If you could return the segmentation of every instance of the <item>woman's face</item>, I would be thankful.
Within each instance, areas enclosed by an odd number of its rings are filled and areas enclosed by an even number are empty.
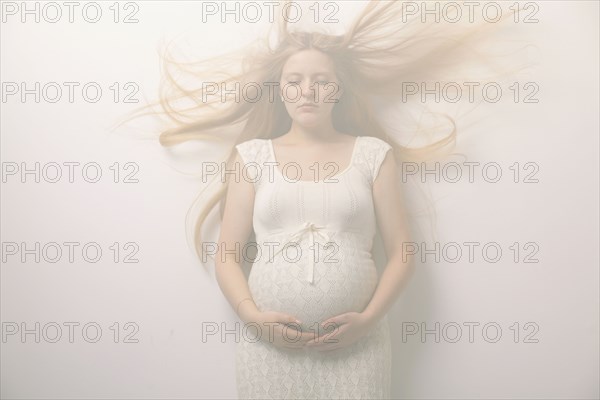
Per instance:
[[[326,54],[314,49],[308,49],[300,51],[289,57],[283,68],[280,83],[280,91],[285,106],[290,117],[296,122],[306,126],[317,126],[330,118],[331,112],[341,95],[342,91],[331,60]],[[313,106],[303,106],[309,104]]]

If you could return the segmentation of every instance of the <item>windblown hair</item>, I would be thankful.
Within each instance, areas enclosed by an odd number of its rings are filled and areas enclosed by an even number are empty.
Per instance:
[[[230,89],[234,85],[258,84],[261,88],[266,88],[265,83],[278,84],[284,64],[290,56],[303,49],[316,49],[330,56],[335,68],[337,77],[344,93],[332,111],[332,123],[337,130],[356,136],[361,135],[377,137],[392,145],[396,161],[427,161],[449,153],[455,145],[457,132],[455,120],[446,113],[438,113],[446,122],[448,131],[442,138],[420,147],[410,147],[400,142],[393,131],[400,129],[401,123],[387,128],[376,114],[373,100],[377,98],[385,103],[396,101],[403,95],[406,82],[430,83],[455,81],[463,77],[471,81],[481,78],[467,71],[471,67],[489,67],[497,73],[485,76],[497,78],[501,75],[484,50],[491,33],[498,32],[512,13],[505,13],[498,22],[464,23],[449,23],[423,22],[418,15],[411,17],[406,14],[402,2],[370,0],[344,34],[336,35],[323,32],[291,31],[285,19],[278,19],[276,46],[271,46],[269,36],[258,40],[246,52],[237,52],[190,63],[179,63],[169,58],[168,54],[163,56],[163,74],[159,105],[175,126],[162,132],[159,139],[162,146],[172,146],[188,141],[212,142],[225,140],[222,133],[223,129],[239,124],[240,128],[233,141],[229,140],[230,152],[225,162],[230,163],[235,159],[235,145],[253,138],[274,138],[288,131],[292,122],[278,93],[273,96],[259,95],[257,101],[235,101],[231,95],[221,96],[221,87]],[[219,202],[221,218],[228,184],[217,179],[215,184],[221,185],[213,196],[202,203],[202,207],[193,224],[193,241],[197,256],[202,254],[201,230],[206,218]],[[195,86],[187,87],[177,79],[177,73],[188,73],[195,82]],[[218,94],[208,96],[203,82],[218,83]],[[415,107],[426,107],[422,104],[403,102],[403,112]],[[420,127],[413,129],[414,136],[422,136],[430,132]],[[441,132],[438,125],[430,127],[431,132]],[[254,93],[248,92],[248,98],[255,98]]]

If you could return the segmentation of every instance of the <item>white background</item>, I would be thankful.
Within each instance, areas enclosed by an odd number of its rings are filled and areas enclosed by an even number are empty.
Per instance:
[[[96,242],[104,249],[102,261],[88,264],[76,251],[76,262],[50,263],[3,253],[1,276],[1,317],[4,333],[10,323],[33,325],[56,322],[64,328],[59,342],[35,341],[35,334],[3,336],[1,356],[1,396],[7,398],[235,398],[234,345],[231,335],[222,343],[216,336],[202,343],[202,323],[213,322],[232,328],[237,319],[221,293],[212,273],[207,274],[186,244],[184,220],[188,208],[202,187],[202,183],[175,170],[186,168],[185,160],[218,160],[226,153],[195,149],[188,154],[162,148],[156,140],[139,140],[126,131],[108,132],[112,123],[136,105],[111,102],[109,87],[113,82],[136,82],[141,87],[137,97],[155,99],[160,78],[157,51],[159,41],[174,39],[194,58],[240,46],[265,30],[267,23],[200,23],[200,2],[151,2],[138,2],[137,24],[113,23],[108,16],[110,3],[101,3],[107,17],[95,24],[86,23],[77,12],[75,22],[20,22],[19,16],[7,16],[1,27],[1,82],[99,82],[106,92],[98,103],[85,103],[78,94],[75,102],[22,102],[14,95],[1,103],[1,160],[5,169],[9,163],[100,163],[104,176],[98,184],[86,183],[77,173],[75,182],[37,183],[30,174],[24,184],[17,175],[5,178],[1,196],[2,243],[33,243]],[[539,104],[490,105],[475,119],[477,134],[461,137],[458,149],[471,155],[471,161],[497,162],[505,168],[515,162],[539,164],[538,183],[487,182],[430,185],[437,205],[440,242],[498,242],[506,253],[499,263],[487,263],[478,255],[476,263],[420,261],[413,279],[389,314],[393,338],[393,398],[599,398],[598,297],[598,106],[598,3],[594,1],[540,1],[539,23],[527,26],[528,38],[538,46],[541,63],[531,78],[540,85]],[[402,340],[403,322],[426,323],[428,328],[455,322],[463,327],[463,337],[456,343],[428,335],[424,344],[418,335]],[[137,162],[139,183],[112,183],[110,165]],[[508,247],[513,243],[536,242],[538,263],[513,262]],[[137,264],[112,262],[112,243],[138,243]],[[98,343],[88,343],[81,337],[81,327],[90,321],[100,324],[103,334]],[[496,343],[485,342],[480,328],[490,321],[502,327],[502,338]],[[123,343],[126,322],[136,323],[138,343]],[[538,343],[524,343],[526,322],[536,323]],[[356,14],[363,2],[340,2],[342,16]],[[73,343],[69,343],[65,322],[78,322]],[[473,343],[469,343],[465,322],[478,322]],[[115,344],[111,327],[117,321],[121,335]],[[513,342],[513,323],[519,322],[519,343]],[[156,138],[149,129],[144,137]]]

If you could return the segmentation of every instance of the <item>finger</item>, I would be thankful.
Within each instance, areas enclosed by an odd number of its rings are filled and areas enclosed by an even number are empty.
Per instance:
[[[340,342],[343,338],[344,336],[341,334],[344,333],[338,330],[331,333],[327,335],[323,338],[322,343],[332,345],[330,344],[335,344]]]
[[[334,317],[331,318],[321,322],[320,326],[324,328],[337,325],[337,319]]]
[[[308,348],[313,349],[320,352],[324,352],[332,350],[337,344],[333,343],[329,344],[321,342],[317,342],[311,346],[307,346]]]
[[[285,345],[286,347],[295,348],[302,348],[305,346],[305,342],[302,341],[297,338],[292,337],[290,338],[286,338],[284,337],[282,341]]]
[[[275,326],[276,330],[286,337],[294,339],[299,338],[299,340],[305,340],[313,337],[313,333],[310,331],[303,330],[301,326],[295,323],[289,324],[282,324]]]
[[[326,322],[321,323],[321,327],[325,330],[329,332],[330,331],[334,331],[344,324],[344,323],[339,317],[335,317],[335,318],[330,319]]]
[[[317,337],[317,332],[313,329],[307,329],[303,328],[301,324],[291,323],[293,324],[282,325],[275,327],[283,330],[281,331],[286,331],[288,336],[293,337],[300,337],[301,340],[308,340]]]
[[[285,323],[295,321],[296,319],[291,315],[285,312],[277,311],[272,311],[272,316],[279,322]]]
[[[326,320],[322,322],[322,324],[329,323],[333,323],[340,324],[345,323],[343,322],[347,320],[348,313],[343,313],[327,319]]]
[[[339,342],[339,338],[337,336],[336,332],[334,332],[318,337],[311,341],[310,347],[314,347],[319,346],[319,347],[326,346],[337,343]]]
[[[292,327],[288,328],[281,326],[275,328],[275,335],[282,340],[289,343],[294,343],[298,346],[303,347],[306,342],[314,338],[313,334],[309,332],[302,332],[301,330],[297,330]]]
[[[285,313],[277,312],[275,316],[276,320],[276,322],[287,324],[298,324],[298,326],[301,322],[296,318],[290,315]]]
[[[326,333],[326,335],[316,336],[316,335],[309,340],[306,344],[311,346],[320,344],[324,339],[327,335]]]
[[[314,341],[317,339],[316,335],[309,333],[305,333],[307,334],[303,334],[300,338],[299,341],[303,343],[303,345],[305,345],[312,341]]]

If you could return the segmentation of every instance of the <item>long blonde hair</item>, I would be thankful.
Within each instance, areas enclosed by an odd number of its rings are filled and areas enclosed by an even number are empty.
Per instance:
[[[235,157],[234,145],[253,138],[274,138],[288,131],[292,122],[279,96],[258,95],[258,101],[227,101],[231,96],[221,96],[221,88],[237,83],[242,87],[247,84],[279,83],[284,64],[291,55],[303,49],[316,49],[330,56],[344,93],[332,112],[332,123],[337,130],[353,135],[364,135],[378,137],[391,145],[398,162],[431,160],[451,151],[456,141],[457,129],[454,118],[445,113],[437,113],[447,121],[449,132],[442,138],[420,147],[410,147],[399,142],[377,118],[372,101],[376,97],[390,101],[398,99],[405,89],[405,82],[445,82],[458,79],[461,73],[473,80],[467,69],[473,66],[487,66],[496,71],[493,77],[499,77],[497,66],[483,50],[486,42],[516,10],[504,15],[496,22],[443,24],[435,22],[422,22],[418,15],[408,16],[402,2],[371,0],[343,35],[336,35],[323,32],[291,31],[285,18],[276,22],[277,44],[272,49],[270,35],[258,40],[244,52],[236,52],[190,63],[182,63],[172,60],[167,49],[162,57],[164,78],[158,102],[149,106],[160,105],[162,112],[176,125],[160,133],[159,142],[166,147],[193,140],[206,142],[223,141],[222,128],[239,124],[240,129],[225,161],[230,164]],[[214,195],[203,202],[200,212],[194,219],[193,236],[196,254],[202,256],[201,230],[206,218],[219,202],[221,218],[228,182],[215,181],[220,186]],[[218,94],[208,100],[205,86],[201,84],[208,81],[217,83]],[[178,81],[177,75],[188,73],[198,84],[189,88]],[[419,128],[417,134],[422,135],[441,131],[438,125],[427,130]],[[404,103],[404,109],[420,105]],[[523,67],[511,67],[505,70],[516,71]]]

